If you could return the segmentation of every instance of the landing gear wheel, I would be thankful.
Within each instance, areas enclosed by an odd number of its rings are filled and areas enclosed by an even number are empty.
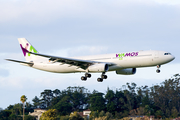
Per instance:
[[[81,80],[86,81],[87,79],[88,78],[83,76],[82,75]]]
[[[107,79],[107,75],[101,75],[102,80],[103,79]]]
[[[155,71],[158,73],[160,73],[160,70],[158,69]]]
[[[102,78],[98,78],[97,81],[99,82],[103,82],[103,79]]]
[[[160,69],[161,65],[157,65],[157,69],[156,72],[159,73],[160,73]]]
[[[162,65],[157,65],[157,68],[160,68],[161,66]]]
[[[90,78],[91,76],[91,74],[87,73],[86,72],[85,77]]]

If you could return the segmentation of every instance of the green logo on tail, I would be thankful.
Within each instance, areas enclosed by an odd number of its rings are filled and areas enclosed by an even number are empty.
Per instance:
[[[30,46],[30,48],[29,52],[32,52],[32,49],[34,53],[37,53],[36,49],[32,46]],[[28,53],[28,57],[29,56],[32,54]]]

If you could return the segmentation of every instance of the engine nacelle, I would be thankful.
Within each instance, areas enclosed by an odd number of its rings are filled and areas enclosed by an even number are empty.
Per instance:
[[[110,69],[109,68],[108,64],[102,63],[98,64],[95,64],[88,67],[88,71],[91,72],[106,72]]]
[[[118,70],[117,69],[116,74],[128,75],[132,75],[136,73],[136,68],[126,68],[128,69],[124,69]]]

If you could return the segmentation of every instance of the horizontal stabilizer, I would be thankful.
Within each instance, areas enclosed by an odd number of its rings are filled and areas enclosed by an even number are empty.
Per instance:
[[[34,64],[35,63],[21,61],[9,59],[5,59],[5,60],[15,62],[26,64],[30,66],[33,66]]]

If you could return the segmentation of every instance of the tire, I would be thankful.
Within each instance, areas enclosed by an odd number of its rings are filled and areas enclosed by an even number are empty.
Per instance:
[[[97,81],[99,82],[103,82],[103,79],[102,78],[98,78]]]
[[[101,75],[102,79],[107,79],[107,75],[102,75],[102,77]]]
[[[86,81],[87,79],[88,78],[83,76],[82,75],[81,80]]]
[[[160,70],[158,69],[155,71],[158,73],[160,73]]]
[[[90,78],[91,76],[91,74],[86,73],[85,76],[86,77]]]

